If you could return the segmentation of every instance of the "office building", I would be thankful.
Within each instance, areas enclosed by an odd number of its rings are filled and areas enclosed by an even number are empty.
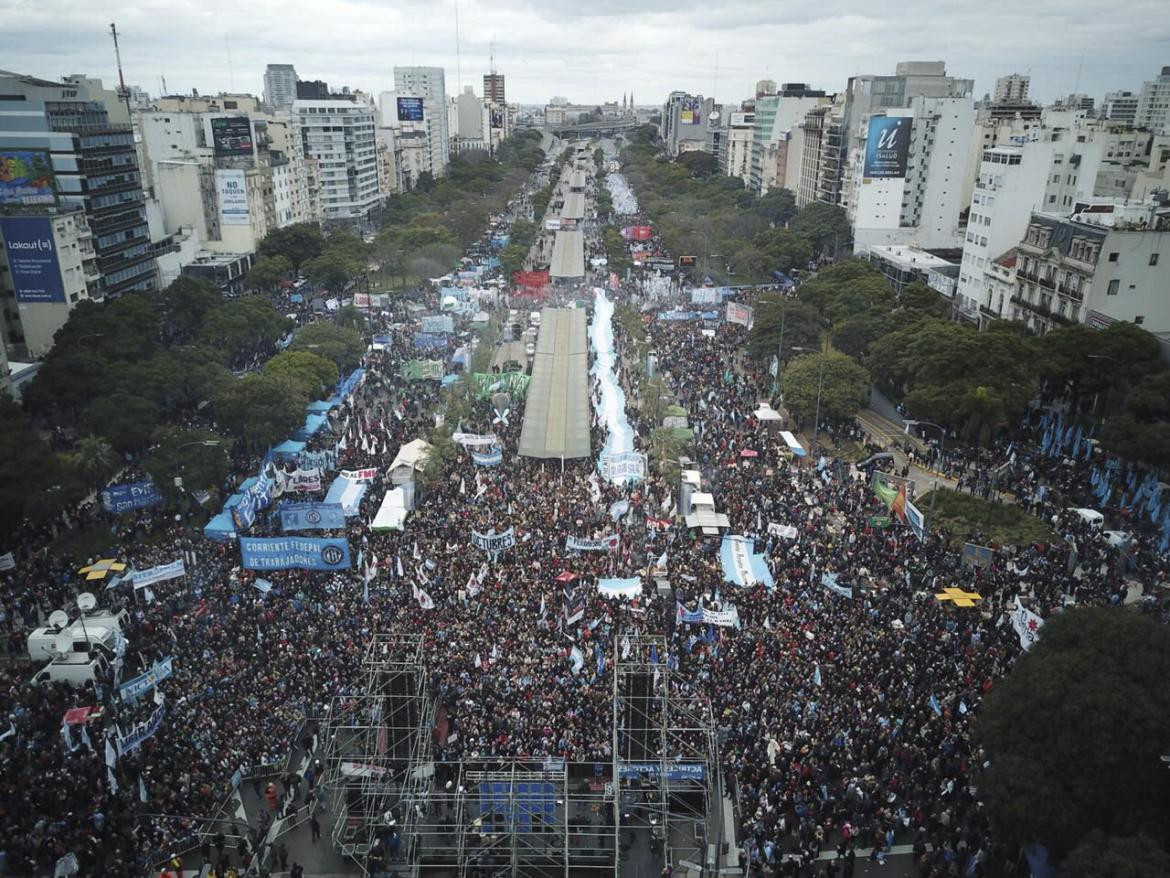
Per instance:
[[[493,72],[488,74],[483,74],[483,85],[484,101],[489,104],[493,103],[502,106],[506,106],[505,75]]]
[[[752,143],[754,136],[754,112],[738,111],[729,113],[724,145],[722,170],[725,175],[741,179],[746,186],[750,179]]]
[[[1103,101],[1101,114],[1104,119],[1133,126],[1136,121],[1139,100],[1139,96],[1129,91],[1117,91],[1106,94]]]
[[[1156,79],[1144,83],[1139,95],[1134,122],[1134,126],[1160,133],[1170,133],[1170,66],[1164,66]]]
[[[669,155],[675,157],[684,152],[706,150],[709,140],[708,124],[710,115],[715,109],[714,100],[698,95],[692,95],[679,91],[670,93],[662,109],[660,133]]]
[[[818,199],[818,183],[821,173],[826,170],[824,166],[825,145],[833,123],[833,105],[822,105],[809,110],[800,124],[802,132],[801,140],[802,148],[799,177],[789,188],[794,192],[797,206],[802,207]]]
[[[807,113],[813,108],[831,102],[823,91],[811,89],[804,83],[785,83],[769,94],[756,97],[752,151],[748,188],[761,196],[773,188],[797,189],[803,148],[801,126]]]
[[[997,78],[993,95],[993,101],[998,104],[1024,103],[1028,101],[1028,93],[1030,82],[1030,76],[1018,74],[1013,74]]]
[[[264,76],[264,83],[263,94],[265,103],[273,110],[289,110],[297,97],[297,77],[294,66],[290,64],[268,64]]]
[[[450,129],[447,112],[448,101],[445,86],[445,70],[440,67],[397,67],[393,69],[395,90],[400,96],[414,96],[423,98],[424,121],[428,130],[428,145],[431,151],[430,168],[431,174],[437,177],[446,173],[450,152]]]
[[[312,101],[298,100],[292,106],[301,133],[304,156],[316,160],[320,184],[321,217],[326,221],[359,221],[366,218],[380,200],[375,132],[376,122],[374,110],[365,104],[351,100],[336,99]]]
[[[157,287],[157,270],[145,209],[145,199],[131,127],[113,125],[105,104],[92,98],[85,84],[59,83],[0,71],[0,135],[0,154],[43,165],[44,171],[53,182],[52,190],[35,197],[43,198],[36,207],[47,203],[61,208],[80,207],[85,211],[86,225],[92,234],[98,275],[87,287],[88,297],[98,299],[135,290],[151,290]]]
[[[472,86],[465,86],[463,92],[455,97],[453,101],[455,113],[455,126],[448,126],[452,133],[452,150],[458,152],[477,150],[487,151],[490,147],[488,134],[490,127],[487,107],[479,97],[475,95]]]

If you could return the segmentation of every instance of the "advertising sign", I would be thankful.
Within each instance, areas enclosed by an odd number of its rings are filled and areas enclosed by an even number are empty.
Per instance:
[[[236,169],[216,170],[215,174],[219,203],[219,214],[221,225],[248,225],[250,221],[250,214],[247,196],[244,170]]]
[[[397,117],[398,121],[403,121],[420,122],[424,120],[424,113],[423,98],[419,97],[397,97]]]
[[[18,302],[29,303],[65,302],[64,289],[50,219],[41,217],[8,217],[0,219],[0,232],[3,236],[9,271]]]
[[[253,139],[251,121],[247,116],[214,117],[210,121],[215,156],[241,156],[250,157],[253,153]]]
[[[868,131],[864,161],[863,177],[880,179],[897,178],[904,178],[906,174],[912,119],[908,117],[871,116],[868,123]]]
[[[0,154],[0,205],[10,205],[29,206],[56,203],[56,198],[53,174],[48,153],[43,151],[3,150]]]
[[[303,569],[310,570],[332,570],[349,568],[351,562],[348,542],[344,539],[300,538],[252,538],[240,537],[240,546],[243,568],[255,570]]]
[[[680,125],[699,124],[702,120],[702,111],[701,102],[699,98],[691,96],[686,96],[681,99],[680,106]]]

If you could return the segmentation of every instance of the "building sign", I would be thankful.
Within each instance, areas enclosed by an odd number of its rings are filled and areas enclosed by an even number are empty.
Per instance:
[[[251,220],[247,196],[245,174],[243,170],[216,170],[216,185],[219,201],[219,215],[221,225],[249,225]]]
[[[242,156],[249,157],[253,155],[253,139],[251,121],[247,116],[214,117],[210,121],[215,156]]]
[[[43,151],[5,150],[0,152],[0,205],[30,206],[56,203],[54,179],[48,153]]]
[[[420,122],[424,120],[424,102],[422,97],[397,97],[397,117],[398,121]]]
[[[698,124],[702,121],[701,102],[697,97],[685,96],[680,100],[680,125]]]
[[[0,220],[0,234],[3,238],[11,281],[18,303],[63,303],[66,298],[53,236],[52,220],[42,217],[5,217]]]
[[[912,118],[906,117],[871,116],[869,120],[863,173],[863,177],[880,179],[891,178],[904,178],[906,174]]]

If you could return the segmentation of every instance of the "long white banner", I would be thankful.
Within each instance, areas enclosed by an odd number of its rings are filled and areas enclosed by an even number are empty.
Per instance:
[[[165,581],[185,576],[185,566],[182,558],[168,564],[158,566],[142,571],[134,571],[131,575],[135,589],[140,589],[158,582]]]
[[[466,447],[474,447],[495,445],[499,444],[498,438],[493,434],[488,434],[484,435],[460,432],[456,432],[452,434],[452,441]]]

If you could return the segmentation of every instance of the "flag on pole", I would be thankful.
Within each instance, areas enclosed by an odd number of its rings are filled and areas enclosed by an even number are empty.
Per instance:
[[[936,715],[942,716],[942,709],[936,695],[932,693],[929,699],[929,705]]]
[[[822,684],[822,677],[820,668],[817,662],[814,666],[813,682],[815,686],[820,687]]]

